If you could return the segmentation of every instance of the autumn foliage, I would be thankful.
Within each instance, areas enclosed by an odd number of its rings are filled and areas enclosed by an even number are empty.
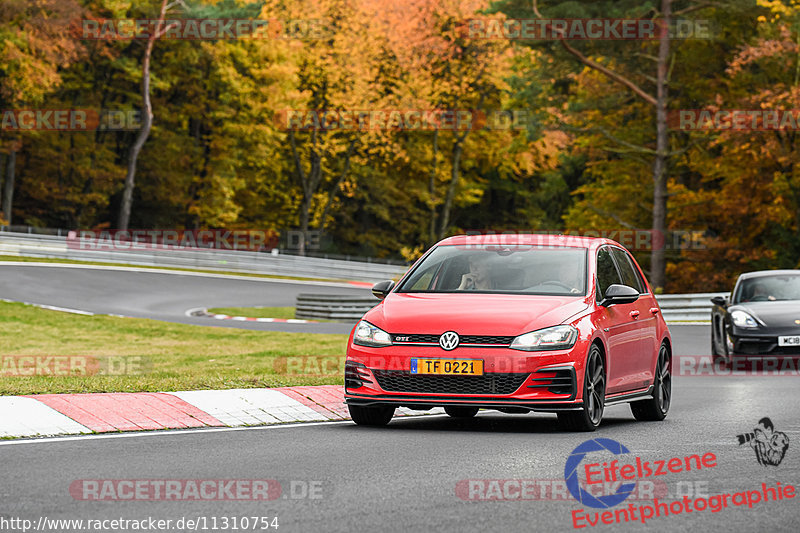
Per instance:
[[[577,230],[650,229],[653,209],[653,154],[656,147],[656,121],[652,106],[599,71],[582,64],[559,43],[470,38],[463,23],[473,17],[534,18],[531,1],[448,0],[191,0],[170,3],[171,17],[314,22],[326,30],[308,39],[296,33],[267,39],[161,40],[154,43],[150,67],[153,125],[138,159],[130,228],[322,230],[322,252],[412,260],[440,237],[469,230]],[[686,131],[670,130],[667,170],[667,229],[703,236],[691,246],[667,248],[666,292],[726,290],[738,272],[759,268],[800,268],[800,131]],[[142,62],[146,41],[81,38],[81,20],[157,18],[161,0],[34,0],[0,2],[0,109],[51,109],[142,110]],[[673,0],[672,12],[712,22],[713,38],[673,41],[669,58],[669,109],[800,109],[800,1],[712,2]],[[0,128],[0,207],[10,204],[1,217],[15,224],[66,229],[114,227],[120,207],[129,151],[138,133],[132,129],[73,132],[21,131]],[[275,118],[291,110],[465,110],[521,118],[514,126],[428,129],[295,129],[282,127]],[[571,42],[589,60],[624,75],[653,93],[652,64],[659,43],[650,41]],[[533,4],[548,17],[658,18],[659,2],[542,0]],[[649,267],[649,251],[635,250],[642,264]]]

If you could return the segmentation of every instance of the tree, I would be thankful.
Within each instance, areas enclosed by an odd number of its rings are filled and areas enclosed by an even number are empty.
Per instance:
[[[6,110],[26,106],[35,106],[41,104],[47,95],[59,87],[62,80],[60,70],[79,59],[83,51],[82,47],[71,38],[69,24],[75,17],[79,17],[83,10],[74,0],[37,0],[30,2],[3,2],[0,6],[0,109]],[[13,199],[16,177],[16,161],[20,143],[19,135],[15,132],[7,133],[1,130],[2,152],[7,153],[2,207],[5,219],[10,224],[12,220]]]

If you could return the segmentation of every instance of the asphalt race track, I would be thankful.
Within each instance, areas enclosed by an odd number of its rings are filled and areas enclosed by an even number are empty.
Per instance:
[[[48,305],[102,314],[111,314],[189,324],[280,331],[326,333],[349,333],[352,324],[314,323],[305,324],[240,322],[217,320],[208,317],[188,316],[186,312],[193,309],[215,307],[294,306],[297,293],[338,294],[370,296],[369,290],[342,283],[297,281],[229,276],[219,276],[190,273],[171,273],[151,272],[146,269],[132,271],[102,267],[87,267],[78,265],[24,266],[5,265],[0,261],[0,299]]]
[[[507,415],[485,411],[467,422],[439,416],[395,420],[386,428],[364,428],[345,422],[236,429],[158,432],[0,442],[0,518],[91,519],[204,519],[208,531],[235,517],[279,517],[279,532],[377,531],[384,532],[512,532],[573,530],[573,510],[590,515],[596,511],[559,492],[543,499],[519,499],[519,490],[508,491],[508,501],[469,501],[470,493],[463,487],[478,487],[472,497],[490,496],[491,480],[537,480],[541,487],[565,480],[565,460],[577,446],[590,438],[610,438],[626,446],[632,455],[651,462],[714,453],[715,467],[654,477],[657,493],[667,505],[689,499],[762,489],[762,483],[800,486],[800,400],[797,376],[679,376],[674,376],[672,408],[665,422],[635,422],[627,406],[608,407],[601,429],[594,433],[567,433],[559,430],[553,414]],[[292,291],[307,290],[307,286],[258,282],[197,281],[175,276],[122,276],[74,269],[1,268],[0,273],[2,297],[49,304],[91,310],[180,321],[178,315],[189,307],[207,305],[291,305]],[[82,480],[197,480],[272,479],[281,483],[282,495],[273,501],[84,501],[73,489]],[[708,510],[652,518],[646,523],[601,525],[582,530],[643,529],[651,531],[795,531],[800,520],[800,497],[736,507],[728,497],[727,506],[714,514]],[[768,417],[791,443],[781,463],[762,467],[749,444],[739,445],[735,436],[752,432],[761,418]],[[676,355],[708,355],[709,331],[704,326],[672,326]],[[632,497],[610,510],[653,504],[647,493]],[[589,456],[604,462],[614,458],[610,452]],[[106,294],[111,286],[117,287],[117,302]],[[247,296],[255,287],[264,292]],[[336,293],[340,288],[318,287]]]

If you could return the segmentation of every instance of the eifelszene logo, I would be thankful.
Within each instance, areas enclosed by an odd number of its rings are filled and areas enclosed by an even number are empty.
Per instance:
[[[758,463],[764,466],[770,465],[774,466],[778,466],[783,459],[789,446],[789,441],[788,436],[784,433],[779,431],[775,431],[772,421],[767,416],[760,420],[752,432],[738,435],[737,437],[740,446],[748,442],[755,452]]]
[[[566,461],[564,474],[568,490],[577,501],[587,506],[602,509],[607,509],[615,506],[626,500],[634,490],[638,480],[670,474],[693,471],[699,471],[716,467],[716,455],[710,451],[702,455],[694,454],[683,457],[674,457],[656,460],[644,460],[640,457],[632,457],[630,463],[625,463],[617,458],[607,462],[601,462],[595,457],[594,462],[588,461],[584,464],[584,460],[588,454],[596,452],[609,452],[616,456],[624,455],[630,453],[625,446],[611,439],[598,438],[586,441],[575,448]],[[609,489],[617,488],[615,493],[596,496],[583,488],[579,476],[581,466],[585,474],[585,483],[588,488],[602,484]]]
[[[567,459],[564,472],[568,490],[576,500],[590,507],[603,509],[613,507],[621,503],[630,496],[635,487],[635,483],[621,484],[615,493],[608,495],[596,497],[581,487],[578,475],[578,468],[587,454],[591,452],[606,450],[616,455],[626,454],[630,451],[623,445],[611,439],[599,438],[586,441],[575,448]]]

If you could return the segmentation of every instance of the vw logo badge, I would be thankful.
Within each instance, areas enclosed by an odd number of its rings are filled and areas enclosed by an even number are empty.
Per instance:
[[[458,345],[460,341],[459,337],[457,333],[452,331],[449,331],[442,334],[439,339],[439,343],[442,349],[449,351],[455,349]]]

